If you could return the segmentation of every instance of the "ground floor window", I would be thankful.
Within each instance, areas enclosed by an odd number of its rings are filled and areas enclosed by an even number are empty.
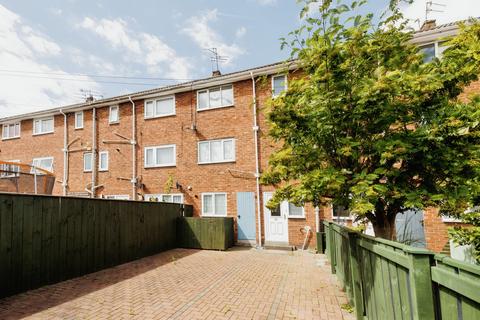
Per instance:
[[[227,193],[202,193],[202,216],[227,216]]]
[[[184,202],[183,199],[183,194],[145,194],[144,196],[144,200],[147,201],[161,202],[176,203],[181,204]]]
[[[0,178],[9,178],[18,176],[18,174],[20,171],[20,167],[16,165],[10,164],[5,163],[0,165]],[[19,163],[21,161],[17,160],[9,160],[5,162],[15,163]]]
[[[105,199],[122,200],[128,200],[130,199],[129,195],[105,195],[104,197]]]
[[[288,203],[288,217],[291,218],[305,218],[305,212],[304,207],[300,207],[295,205],[292,203]]]
[[[336,220],[347,220],[352,218],[352,217],[349,210],[342,206],[337,205],[333,205],[332,209],[333,215],[333,219]]]

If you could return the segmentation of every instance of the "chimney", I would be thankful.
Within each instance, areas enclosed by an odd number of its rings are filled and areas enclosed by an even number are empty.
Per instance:
[[[434,29],[436,26],[436,20],[426,20],[423,24],[421,28],[420,27],[420,31],[426,31]]]
[[[220,70],[215,70],[213,71],[212,72],[212,77],[216,77],[221,76],[221,74]]]

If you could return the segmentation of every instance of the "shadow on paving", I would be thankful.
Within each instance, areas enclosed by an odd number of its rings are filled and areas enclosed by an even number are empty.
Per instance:
[[[46,286],[2,299],[0,299],[0,319],[19,319],[30,316],[42,311],[73,300],[88,294],[105,288],[162,266],[198,252],[202,250],[187,249],[174,249],[117,266],[51,285]]]

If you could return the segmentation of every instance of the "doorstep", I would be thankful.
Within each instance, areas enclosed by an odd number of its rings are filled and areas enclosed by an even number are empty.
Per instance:
[[[295,251],[297,249],[296,247],[291,245],[287,242],[280,242],[266,241],[264,245],[264,249],[281,250],[291,251]]]

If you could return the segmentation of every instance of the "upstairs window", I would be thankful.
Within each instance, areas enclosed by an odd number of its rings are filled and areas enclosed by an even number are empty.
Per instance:
[[[229,139],[214,140],[208,141],[203,141],[198,143],[198,163],[201,164],[231,162],[235,161],[235,140],[231,138]]]
[[[93,157],[91,152],[87,153],[84,153],[83,161],[84,163],[84,172],[90,172],[92,171]]]
[[[48,118],[34,119],[33,122],[34,127],[33,134],[36,135],[45,134],[54,132],[54,117],[46,117]]]
[[[100,152],[99,153],[99,171],[108,171],[108,166],[109,158],[108,151],[102,151]]]
[[[233,85],[225,85],[221,86],[197,91],[197,110],[204,110],[224,107],[233,106],[234,104],[233,89]]]
[[[441,59],[445,50],[450,46],[446,45],[447,42],[445,41],[441,41],[443,42],[437,42],[425,45],[419,46],[419,51],[424,57],[424,63],[426,63],[430,62],[435,58]]]
[[[287,89],[287,79],[286,75],[280,75],[276,76],[273,76],[272,79],[272,96],[275,97],[279,96],[281,93]]]
[[[50,172],[53,172],[53,161],[54,161],[53,157],[44,157],[42,158],[34,158],[32,162],[32,165],[37,168],[43,169]],[[40,170],[35,170],[35,168],[31,168],[31,173],[35,173],[40,175],[44,173]]]
[[[202,216],[216,216],[223,217],[227,216],[227,193],[202,193]]]
[[[175,99],[172,95],[171,97],[167,97],[151,100],[145,100],[145,118],[150,118],[163,117],[173,115],[175,115]]]
[[[155,167],[159,167],[176,166],[176,145],[163,145],[165,146],[149,147],[145,148],[145,168]]]
[[[119,122],[119,107],[117,106],[110,106],[109,111],[109,123],[114,124]]]
[[[0,178],[9,178],[18,176],[20,171],[20,167],[10,163],[18,163],[21,161],[19,160],[10,160],[5,162],[10,162],[9,164],[5,163],[4,164],[0,164]]]
[[[75,112],[75,129],[83,129],[84,123],[84,115],[83,111],[79,111],[81,112]]]
[[[18,123],[4,124],[3,126],[2,135],[2,139],[9,139],[16,138],[20,137],[20,122],[16,122]]]

